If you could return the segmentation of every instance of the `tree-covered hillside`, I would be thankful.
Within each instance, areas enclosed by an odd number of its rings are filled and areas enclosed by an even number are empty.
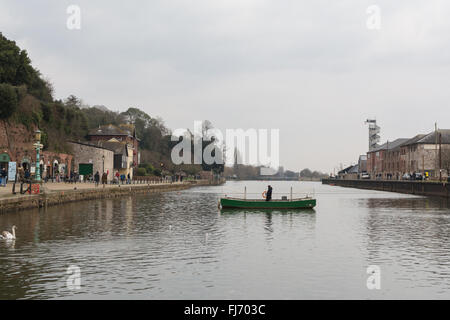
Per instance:
[[[0,119],[16,125],[22,124],[30,131],[30,137],[37,126],[43,133],[42,138],[45,149],[61,152],[69,152],[66,142],[67,139],[80,139],[84,137],[89,129],[85,115],[77,108],[73,108],[53,99],[53,89],[50,83],[42,78],[40,72],[33,67],[26,51],[19,48],[14,41],[8,40],[0,32]]]
[[[26,51],[19,48],[14,41],[9,40],[0,33],[0,121],[6,121],[12,124],[23,124],[29,131],[31,137],[35,129],[39,128],[42,132],[42,141],[45,150],[60,152],[71,152],[66,142],[70,140],[84,140],[90,130],[102,125],[110,124],[117,125],[125,123],[135,124],[137,135],[140,140],[141,161],[145,163],[141,171],[150,174],[159,171],[162,163],[164,169],[173,172],[182,170],[192,174],[200,171],[201,167],[188,165],[174,166],[170,160],[171,148],[173,144],[170,140],[170,130],[166,128],[162,120],[158,118],[154,118],[137,108],[130,108],[125,112],[113,112],[103,106],[93,107],[84,104],[82,100],[72,95],[63,100],[54,100],[51,82],[43,79],[40,72],[33,67]]]

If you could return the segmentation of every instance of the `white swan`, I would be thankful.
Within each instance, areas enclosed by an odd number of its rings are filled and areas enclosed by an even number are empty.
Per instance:
[[[3,231],[1,235],[0,234],[0,239],[5,240],[12,240],[16,239],[15,230],[16,230],[16,226],[12,226],[12,233],[11,233],[7,231]]]

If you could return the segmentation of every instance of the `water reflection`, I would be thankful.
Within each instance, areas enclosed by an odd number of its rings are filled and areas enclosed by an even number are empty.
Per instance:
[[[402,274],[398,279],[391,277],[390,282],[409,282],[414,284],[409,286],[426,288],[436,285],[442,288],[439,292],[435,292],[427,298],[437,298],[446,293],[445,289],[450,289],[450,257],[448,253],[450,249],[450,212],[448,200],[437,198],[418,198],[386,199],[368,199],[363,202],[369,211],[365,217],[367,228],[367,259],[372,263],[382,265],[392,274]]]
[[[229,208],[222,208],[219,213],[224,220],[231,219],[237,221],[236,225],[239,227],[239,221],[243,221],[244,226],[248,224],[255,228],[258,227],[264,232],[265,240],[269,242],[273,240],[280,231],[285,229],[292,230],[298,228],[309,234],[314,233],[316,216],[316,213],[314,209],[291,209],[287,210],[271,209],[251,209]]]
[[[450,243],[450,213],[448,201],[359,190],[348,191],[318,184],[297,183],[295,189],[316,189],[318,206],[313,210],[233,209],[217,210],[217,201],[223,189],[243,190],[243,183],[231,183],[223,187],[205,187],[184,191],[69,204],[42,210],[34,210],[0,215],[0,229],[18,226],[17,240],[11,243],[0,242],[0,299],[35,298],[133,298],[158,299],[290,299],[313,298],[368,298],[381,297],[367,290],[365,268],[370,264],[380,264],[383,274],[382,297],[396,298],[407,292],[416,297],[450,297],[449,257]],[[71,291],[66,287],[67,269],[71,264],[81,268],[82,288],[78,291]],[[290,184],[273,183],[277,191],[290,190]],[[248,189],[258,190],[264,183],[246,182]]]
[[[377,209],[386,208],[391,210],[394,209],[431,209],[436,210],[441,209],[449,213],[450,203],[450,199],[434,197],[402,197],[400,198],[377,198],[361,199],[360,202],[363,202],[363,206],[367,206],[369,208],[373,208]]]

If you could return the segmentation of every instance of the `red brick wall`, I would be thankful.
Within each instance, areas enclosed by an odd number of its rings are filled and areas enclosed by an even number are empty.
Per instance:
[[[50,168],[48,172],[47,170],[47,174],[50,176],[54,176],[55,172],[53,172],[54,170],[53,165],[55,160],[57,160],[59,165],[60,164],[64,164],[66,168],[66,173],[70,178],[70,174],[72,170],[72,168],[73,156],[68,154],[63,154],[46,151],[45,150],[42,154],[41,160],[43,160],[45,166]]]
[[[18,166],[22,164],[24,157],[28,158],[32,163],[36,162],[36,151],[33,145],[35,142],[33,133],[37,128],[31,128],[30,130],[21,124],[9,124],[2,120],[0,123],[0,153],[7,153],[13,162],[17,162]],[[49,159],[52,164],[55,159],[60,163],[65,163],[69,175],[70,173],[73,156],[66,154],[60,154],[43,150],[40,155],[40,160],[44,160],[44,164],[46,165]]]
[[[385,150],[380,150],[382,151],[374,152],[369,152],[367,153],[368,157],[367,164],[367,172],[371,174],[373,177],[377,174],[382,173],[385,168]],[[377,155],[378,152],[378,157]]]
[[[2,120],[0,122],[0,152],[8,154],[13,162],[20,163],[24,157],[28,157],[31,161],[35,161],[36,157],[36,152],[33,146],[34,142],[34,135],[35,127],[30,130],[21,124],[9,124]]]

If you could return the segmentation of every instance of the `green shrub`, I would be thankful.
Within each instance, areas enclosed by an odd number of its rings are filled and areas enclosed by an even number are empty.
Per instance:
[[[18,99],[18,101],[19,101],[25,98],[27,94],[28,90],[26,85],[21,85],[17,87],[16,86],[16,91]]]
[[[47,103],[42,103],[41,106],[43,118],[44,121],[49,122],[51,121],[52,117],[52,108],[51,104]]]
[[[28,114],[24,113],[19,113],[18,115],[18,119],[19,123],[23,124],[25,127],[30,128],[33,122],[33,120]]]
[[[146,176],[147,174],[147,172],[145,168],[138,168],[137,171],[137,176]]]
[[[14,87],[8,84],[4,83],[0,84],[0,118],[4,119],[8,119],[17,109],[18,103],[17,95],[16,91]]]
[[[32,114],[32,119],[33,123],[35,123],[39,128],[42,118],[42,113],[40,112],[33,111]]]
[[[147,164],[146,169],[149,174],[154,174],[152,173],[156,170],[155,169],[151,164]]]
[[[44,149],[48,149],[49,144],[48,143],[48,135],[45,131],[41,130],[41,143],[44,147]]]

